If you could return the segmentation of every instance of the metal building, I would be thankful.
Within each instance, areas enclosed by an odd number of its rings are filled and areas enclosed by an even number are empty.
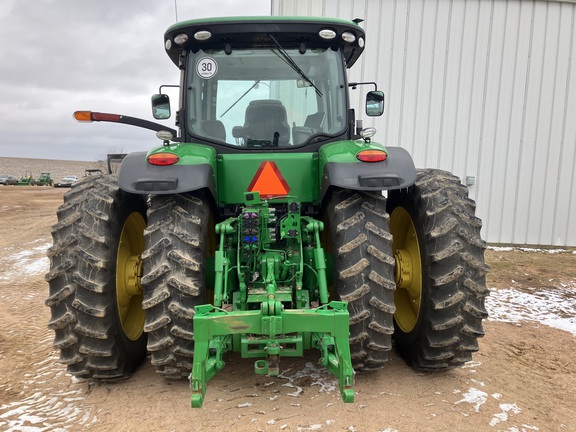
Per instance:
[[[364,117],[364,126],[374,125],[379,131],[375,138],[387,145],[400,145],[411,153],[418,167],[434,167],[452,171],[470,185],[470,195],[477,201],[477,215],[483,219],[483,236],[489,243],[576,246],[576,1],[514,0],[272,0],[272,15],[314,15],[365,19],[361,25],[367,32],[367,47],[361,63],[356,65],[349,77],[351,81],[376,81],[386,95],[386,113],[375,121]],[[358,87],[355,103],[359,109],[366,88]]]

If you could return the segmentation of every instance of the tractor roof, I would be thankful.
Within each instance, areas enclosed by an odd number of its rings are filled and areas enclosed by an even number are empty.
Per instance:
[[[320,17],[307,17],[268,16],[264,17],[226,17],[191,20],[177,23],[168,28],[165,34],[165,47],[168,54],[175,64],[179,66],[179,57],[183,50],[189,49],[193,51],[201,49],[267,48],[273,48],[277,47],[275,40],[284,48],[299,48],[303,44],[307,47],[338,47],[343,50],[346,61],[347,67],[351,67],[361,54],[364,48],[365,36],[364,30],[355,22],[341,19]]]

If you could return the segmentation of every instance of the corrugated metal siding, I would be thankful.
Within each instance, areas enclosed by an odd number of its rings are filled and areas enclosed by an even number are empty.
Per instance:
[[[351,73],[350,79],[356,81],[376,81],[385,92],[387,109],[384,116],[376,120],[364,119],[365,126],[374,125],[379,131],[376,138],[388,145],[399,145],[410,151],[418,167],[435,167],[452,171],[464,180],[469,175],[476,180],[469,193],[477,202],[477,212],[484,222],[483,237],[493,243],[531,244],[576,246],[576,46],[576,3],[568,2],[505,0],[272,0],[272,15],[320,15],[351,19],[358,17],[366,21],[361,25],[367,30],[367,52]],[[353,96],[356,106],[360,108],[366,88],[359,88]]]

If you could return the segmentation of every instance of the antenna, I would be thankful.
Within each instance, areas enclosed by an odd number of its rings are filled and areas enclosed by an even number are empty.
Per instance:
[[[178,21],[178,17],[177,4],[177,0],[174,0],[175,15],[176,21],[177,23]]]

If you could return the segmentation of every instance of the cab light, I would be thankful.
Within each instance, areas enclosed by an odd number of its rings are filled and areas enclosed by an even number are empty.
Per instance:
[[[342,38],[345,42],[350,43],[354,42],[356,39],[355,35],[353,33],[349,32],[345,32],[342,34]]]
[[[329,39],[327,40],[334,39],[336,36],[336,32],[330,29],[323,29],[319,31],[319,36],[324,39]]]
[[[184,33],[180,34],[179,34],[174,37],[174,42],[178,44],[178,45],[182,45],[187,42],[188,38],[188,35]]]
[[[382,150],[370,149],[372,150],[364,150],[359,152],[355,157],[362,162],[366,162],[370,163],[379,162],[383,161],[387,159],[387,153]]]
[[[164,141],[169,141],[173,140],[174,137],[172,133],[168,131],[164,130],[159,130],[161,131],[157,131],[156,134],[157,138],[158,138]]]
[[[156,153],[148,156],[147,160],[151,165],[162,166],[166,166],[176,164],[179,160],[179,156],[173,153],[164,152],[162,153]]]
[[[363,129],[362,129],[360,133],[361,137],[365,140],[369,140],[371,137],[375,135],[377,131],[376,128],[372,127],[368,127]]]
[[[206,30],[201,30],[203,31],[199,31],[194,34],[194,38],[199,41],[202,41],[207,40],[212,36],[211,32]]]

